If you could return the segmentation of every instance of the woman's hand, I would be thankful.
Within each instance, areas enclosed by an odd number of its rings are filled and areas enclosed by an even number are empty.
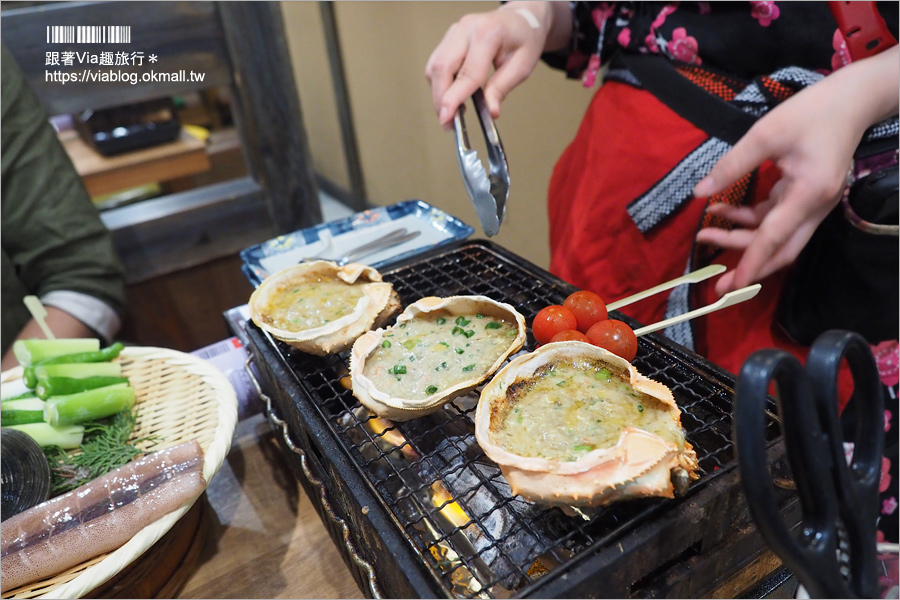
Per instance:
[[[483,86],[486,103],[493,118],[499,117],[501,103],[512,89],[527,79],[540,59],[542,52],[564,47],[572,33],[571,16],[567,2],[511,2],[491,12],[466,15],[450,27],[426,64],[425,76],[431,87],[434,105],[441,125],[448,129],[458,108],[478,88]]]
[[[793,96],[761,118],[694,189],[694,196],[705,197],[723,190],[766,160],[774,161],[781,173],[781,178],[773,187],[768,199],[753,207],[737,207],[721,204],[710,207],[710,211],[727,219],[740,227],[730,231],[716,228],[705,228],[698,232],[696,241],[725,248],[745,250],[736,269],[723,275],[716,284],[716,291],[720,294],[749,285],[793,263],[818,226],[839,200],[855,150],[868,126],[898,113],[898,72],[900,68],[900,54],[895,47],[876,56],[850,64]]]

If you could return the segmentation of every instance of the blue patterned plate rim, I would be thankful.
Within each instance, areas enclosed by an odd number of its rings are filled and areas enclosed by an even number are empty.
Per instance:
[[[239,253],[243,263],[242,271],[254,287],[258,286],[269,274],[262,264],[263,260],[319,242],[322,234],[326,229],[334,240],[347,233],[377,226],[406,217],[412,216],[420,220],[436,233],[446,236],[437,242],[429,244],[371,263],[372,268],[380,269],[386,265],[406,259],[431,249],[459,240],[467,238],[474,233],[474,228],[455,217],[421,200],[413,199],[382,207],[377,207],[356,213],[347,217],[324,223],[279,236],[244,249]]]

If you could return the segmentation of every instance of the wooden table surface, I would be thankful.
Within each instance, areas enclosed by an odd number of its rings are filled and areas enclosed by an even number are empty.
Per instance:
[[[205,511],[208,524],[204,545],[198,561],[176,598],[364,598],[310,501],[303,491],[279,449],[275,436],[262,414],[238,422],[231,450],[219,472],[211,482],[206,493],[210,510]]]

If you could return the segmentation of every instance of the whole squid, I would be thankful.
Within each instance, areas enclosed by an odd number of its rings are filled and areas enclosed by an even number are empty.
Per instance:
[[[54,575],[96,556],[120,547],[146,526],[198,496],[206,486],[202,475],[203,453],[199,443],[192,441],[144,456],[106,474],[72,491],[37,505],[2,522],[0,550],[2,592]]]

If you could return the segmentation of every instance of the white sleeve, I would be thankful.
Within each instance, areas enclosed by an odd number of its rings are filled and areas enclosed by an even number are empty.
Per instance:
[[[40,298],[45,306],[53,306],[70,314],[92,329],[109,344],[121,327],[121,320],[116,312],[111,306],[95,297],[79,292],[59,290],[48,293]]]

